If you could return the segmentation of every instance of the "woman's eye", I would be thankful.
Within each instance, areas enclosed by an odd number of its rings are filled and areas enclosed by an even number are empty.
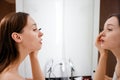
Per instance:
[[[108,31],[112,31],[112,29],[108,29]]]
[[[35,31],[38,29],[36,28],[34,29],[32,30]]]

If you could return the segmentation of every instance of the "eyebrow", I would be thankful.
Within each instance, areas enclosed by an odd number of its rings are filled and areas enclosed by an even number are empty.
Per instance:
[[[37,24],[36,23],[32,24],[36,26]]]
[[[109,28],[111,26],[116,26],[112,24],[108,24],[107,23],[106,28]],[[105,26],[104,24],[104,28],[105,30]]]
[[[113,26],[114,27],[116,25],[111,24],[107,24],[106,27],[108,28]],[[104,26],[105,28],[105,25]]]
[[[35,23],[31,24],[36,27],[37,27],[37,24]]]
[[[114,26],[116,25],[110,24],[106,24],[109,26]]]

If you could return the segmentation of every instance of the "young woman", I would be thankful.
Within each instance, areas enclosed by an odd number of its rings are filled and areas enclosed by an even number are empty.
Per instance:
[[[38,53],[36,52],[41,49],[42,41],[41,43],[42,39],[43,33],[38,29],[36,24],[34,20],[31,18],[29,14],[22,12],[19,12],[15,13],[11,13],[3,18],[0,23],[0,80],[45,80],[44,76],[43,76],[38,60],[38,56],[37,58]],[[31,63],[33,79],[26,79],[19,75],[18,69],[21,62],[25,59],[28,54],[31,62]]]
[[[96,43],[96,45],[100,53],[100,57],[98,66],[94,75],[94,79],[92,80],[120,80],[120,14],[112,14],[107,20],[104,25],[104,29],[103,30],[99,35],[97,38]],[[117,61],[114,73],[113,78],[111,78],[107,76],[106,75],[106,66],[108,54],[107,51],[108,50],[112,51],[113,55],[116,57],[116,61]]]

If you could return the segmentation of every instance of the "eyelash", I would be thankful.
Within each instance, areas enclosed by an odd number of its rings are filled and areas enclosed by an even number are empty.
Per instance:
[[[36,27],[35,29],[32,30],[34,31],[39,30],[40,32],[41,28],[37,29]]]
[[[112,31],[112,29],[108,29],[108,31]]]
[[[34,29],[32,30],[35,31],[38,29],[36,28]]]

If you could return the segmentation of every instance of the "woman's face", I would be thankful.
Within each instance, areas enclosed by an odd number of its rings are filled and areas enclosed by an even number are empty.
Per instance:
[[[22,47],[29,50],[30,51],[35,51],[40,49],[42,44],[42,41],[41,43],[42,39],[41,37],[43,36],[43,33],[38,30],[40,29],[38,29],[36,24],[33,19],[29,16],[28,15],[27,24],[23,29],[23,33],[21,34],[22,40]]]
[[[101,47],[105,49],[111,50],[116,48],[120,48],[120,28],[119,23],[117,17],[112,17],[110,18],[106,21],[104,25],[104,29],[101,33],[100,36],[101,34],[101,39],[100,37],[101,43]]]

